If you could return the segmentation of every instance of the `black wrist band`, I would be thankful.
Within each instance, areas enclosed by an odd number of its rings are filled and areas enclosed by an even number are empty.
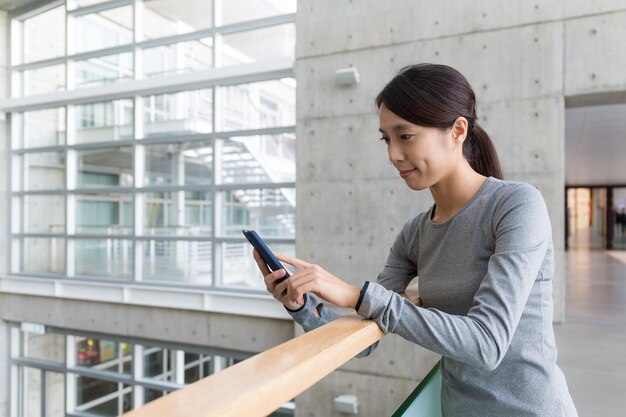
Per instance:
[[[290,312],[298,312],[302,310],[306,305],[307,299],[307,294],[305,293],[303,297],[304,301],[304,303],[297,309],[293,310],[288,308],[284,305],[285,309],[289,311]]]
[[[359,298],[355,307],[355,311],[359,312],[358,311],[363,299],[369,284],[369,281],[366,281],[360,292],[360,294]]]

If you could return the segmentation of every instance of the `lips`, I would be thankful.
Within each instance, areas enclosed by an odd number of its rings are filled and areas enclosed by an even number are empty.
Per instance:
[[[405,178],[409,176],[414,172],[416,171],[416,169],[413,169],[409,170],[399,171],[400,176],[404,178]]]

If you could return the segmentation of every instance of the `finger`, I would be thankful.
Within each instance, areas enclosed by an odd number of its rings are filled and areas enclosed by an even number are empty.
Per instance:
[[[264,277],[270,274],[271,272],[265,262],[262,258],[259,252],[254,247],[253,251],[253,255],[256,262]]]
[[[267,287],[269,291],[273,293],[275,288],[276,282],[280,278],[284,277],[286,271],[283,269],[281,269],[268,274],[264,279]]]
[[[280,300],[287,294],[287,287],[288,283],[287,280],[285,280],[275,285],[273,293],[274,297]]]
[[[315,280],[315,277],[310,275],[304,275],[299,277],[298,281],[292,281],[291,278],[287,284],[287,290],[288,296],[290,301],[294,303],[300,304],[304,303],[304,294],[308,292],[316,293],[317,288],[318,284]]]
[[[299,269],[304,269],[311,266],[313,265],[304,261],[294,257],[290,257],[279,253],[275,254],[278,259],[296,267]]]

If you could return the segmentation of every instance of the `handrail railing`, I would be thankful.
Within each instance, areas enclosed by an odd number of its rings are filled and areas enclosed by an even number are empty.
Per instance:
[[[159,399],[153,401],[138,409],[126,413],[123,417],[168,417],[172,416],[203,417],[262,417],[270,414],[332,372],[383,337],[385,335],[375,321],[363,319],[354,312],[337,319],[327,324],[281,344]],[[411,286],[403,296],[415,303],[419,299],[414,294],[417,286]]]

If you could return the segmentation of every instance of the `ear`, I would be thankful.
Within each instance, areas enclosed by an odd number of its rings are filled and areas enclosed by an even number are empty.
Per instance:
[[[467,119],[464,117],[458,117],[455,121],[451,129],[453,139],[455,143],[462,144],[466,138],[468,133],[468,127],[469,127]]]

